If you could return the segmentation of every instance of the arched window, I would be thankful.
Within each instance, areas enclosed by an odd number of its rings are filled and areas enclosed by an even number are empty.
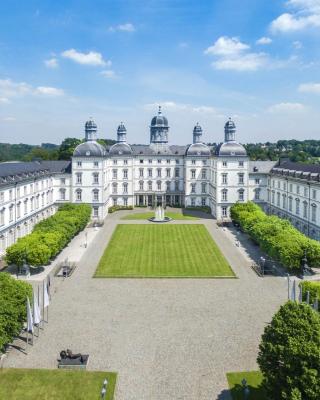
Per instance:
[[[126,194],[128,193],[128,183],[123,183],[123,193]]]
[[[117,194],[117,183],[115,182],[113,182],[112,187],[112,192],[113,194]]]
[[[240,201],[244,201],[244,191],[243,189],[239,189],[238,194],[238,200]]]
[[[311,220],[312,222],[316,222],[317,216],[317,208],[316,204],[312,203],[311,206]]]

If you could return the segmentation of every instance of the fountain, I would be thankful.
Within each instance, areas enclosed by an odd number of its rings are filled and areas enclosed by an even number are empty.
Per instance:
[[[155,213],[154,217],[149,218],[149,221],[153,222],[162,223],[167,222],[171,220],[172,220],[172,218],[165,216],[165,212],[162,206],[157,206],[155,210]]]

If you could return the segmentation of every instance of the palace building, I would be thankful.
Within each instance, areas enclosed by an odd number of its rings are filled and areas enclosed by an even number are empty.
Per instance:
[[[53,214],[61,202],[88,203],[92,205],[92,218],[102,220],[108,213],[108,208],[114,205],[125,206],[155,206],[210,207],[212,215],[218,220],[229,220],[230,207],[235,203],[251,200],[259,204],[267,212],[276,214],[283,218],[288,218],[299,229],[311,237],[320,240],[320,166],[294,163],[290,162],[250,161],[244,147],[236,141],[236,126],[230,118],[224,126],[224,141],[219,144],[214,151],[204,142],[218,138],[207,138],[198,122],[193,128],[191,144],[183,146],[169,144],[169,123],[159,107],[157,115],[152,118],[150,126],[150,143],[146,145],[130,145],[127,140],[127,130],[122,122],[117,128],[117,143],[109,147],[105,147],[97,142],[97,126],[92,119],[85,123],[85,141],[77,146],[70,161],[15,162],[0,163],[0,256],[5,253],[5,249],[19,238],[29,233],[37,222]]]

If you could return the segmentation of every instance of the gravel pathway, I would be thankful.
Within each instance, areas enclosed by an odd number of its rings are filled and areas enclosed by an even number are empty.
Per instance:
[[[286,300],[286,280],[280,277],[258,278],[250,267],[251,259],[246,248],[235,246],[235,238],[232,232],[217,227],[214,219],[201,219],[197,221],[176,221],[172,223],[204,223],[223,252],[239,279],[93,279],[92,275],[107,243],[117,223],[145,223],[141,221],[118,220],[125,212],[108,215],[104,227],[100,229],[82,257],[78,267],[70,278],[64,280],[54,279],[54,293],[50,307],[49,322],[36,340],[28,355],[13,349],[4,363],[4,367],[56,368],[56,359],[61,349],[70,348],[75,352],[90,353],[89,370],[107,370],[119,372],[115,400],[199,400],[230,399],[227,389],[226,372],[231,371],[257,369],[256,357],[262,331],[280,305]],[[77,254],[79,245],[75,242],[73,252]],[[258,251],[252,247],[250,254]]]

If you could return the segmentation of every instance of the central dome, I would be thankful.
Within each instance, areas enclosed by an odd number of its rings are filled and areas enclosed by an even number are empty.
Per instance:
[[[159,106],[158,115],[154,116],[151,121],[151,127],[168,127],[168,121],[166,117],[162,115],[161,106]]]

